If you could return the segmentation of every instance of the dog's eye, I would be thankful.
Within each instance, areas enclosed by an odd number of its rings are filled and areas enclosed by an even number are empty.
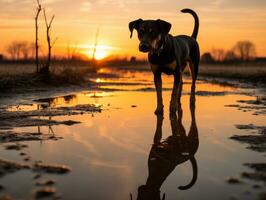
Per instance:
[[[142,34],[146,31],[143,29],[144,28],[140,29],[139,33],[140,31],[140,34]]]

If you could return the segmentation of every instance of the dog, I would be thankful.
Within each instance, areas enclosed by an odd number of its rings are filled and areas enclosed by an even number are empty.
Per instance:
[[[137,32],[139,41],[139,51],[141,52],[148,53],[148,60],[153,73],[157,96],[157,107],[154,114],[163,114],[164,108],[162,94],[162,83],[161,74],[163,73],[174,76],[174,84],[170,104],[170,114],[175,113],[181,102],[182,84],[182,73],[187,65],[188,63],[192,77],[192,88],[196,82],[198,74],[200,57],[200,52],[198,43],[196,41],[199,29],[199,19],[196,13],[192,10],[187,8],[180,11],[184,13],[190,13],[195,19],[194,30],[191,36],[184,35],[172,36],[169,32],[172,25],[164,20],[145,20],[139,19],[129,23],[129,29],[131,33],[130,37],[132,38],[134,28]]]
[[[179,165],[189,160],[192,166],[193,174],[191,181],[187,185],[177,187],[181,190],[188,190],[196,183],[197,179],[198,169],[196,160],[195,155],[199,147],[199,143],[198,130],[196,121],[195,108],[195,94],[194,90],[190,97],[191,101],[190,105],[191,121],[190,127],[188,135],[186,135],[186,131],[182,123],[183,111],[181,105],[178,109],[178,118],[175,112],[170,120],[171,122],[172,135],[168,137],[164,140],[162,140],[162,135],[163,115],[157,115],[157,124],[152,146],[149,154],[148,163],[148,176],[147,180],[145,184],[138,187],[138,193],[137,200],[160,200],[160,189],[162,185],[167,178],[175,169]],[[131,193],[131,200],[133,200],[133,197]],[[163,200],[165,199],[165,195],[163,195]]]

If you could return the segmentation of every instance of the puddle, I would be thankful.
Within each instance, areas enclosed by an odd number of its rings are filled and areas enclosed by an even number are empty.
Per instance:
[[[9,196],[15,199],[29,199],[43,197],[69,199],[117,199],[148,199],[162,199],[164,195],[166,200],[183,199],[215,199],[219,200],[230,199],[255,199],[263,192],[264,186],[261,182],[257,183],[252,173],[263,166],[258,164],[264,163],[265,158],[262,154],[245,148],[245,141],[239,142],[228,138],[235,136],[260,136],[257,129],[265,126],[266,116],[262,114],[254,115],[250,112],[244,112],[236,107],[227,105],[236,105],[252,101],[255,97],[246,95],[246,90],[228,86],[224,86],[198,81],[195,105],[190,103],[190,80],[185,78],[182,100],[182,110],[170,118],[168,110],[171,95],[172,77],[163,76],[165,113],[164,118],[157,118],[153,113],[156,106],[156,99],[151,73],[129,72],[119,76],[107,77],[104,71],[102,76],[92,81],[97,83],[94,90],[89,92],[81,92],[65,96],[46,98],[42,96],[36,96],[35,100],[26,105],[15,105],[7,109],[2,107],[0,117],[0,166],[10,165],[10,171],[1,170],[0,184],[4,189],[0,191],[0,196]],[[11,144],[19,146],[18,150],[7,150],[5,146]],[[25,144],[25,148],[20,147]]]

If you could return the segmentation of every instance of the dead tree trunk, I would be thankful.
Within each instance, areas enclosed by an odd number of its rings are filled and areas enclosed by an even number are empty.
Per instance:
[[[49,24],[46,16],[46,14],[45,9],[43,9],[44,16],[46,27],[46,32],[47,42],[48,50],[46,63],[44,67],[42,68],[41,73],[45,74],[49,74],[50,72],[51,56],[51,52],[52,48],[54,45],[56,41],[56,39],[52,44],[51,41],[51,26],[55,16],[53,15],[50,21],[49,20]]]
[[[99,27],[96,32],[95,42],[92,56],[92,61],[95,61],[95,56],[97,49],[98,43],[99,31]]]
[[[39,70],[39,53],[38,49],[39,51],[38,38],[38,21],[39,15],[42,9],[41,4],[40,5],[39,0],[37,0],[37,11],[35,17],[35,29],[36,33],[35,31],[36,36],[35,45],[35,54],[36,58],[35,56],[36,62],[36,71],[38,74]]]

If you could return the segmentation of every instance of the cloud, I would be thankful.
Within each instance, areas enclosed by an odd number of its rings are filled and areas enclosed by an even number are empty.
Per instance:
[[[91,10],[92,8],[92,3],[88,1],[84,1],[86,2],[83,2],[80,8],[80,11],[85,12],[87,12]]]

